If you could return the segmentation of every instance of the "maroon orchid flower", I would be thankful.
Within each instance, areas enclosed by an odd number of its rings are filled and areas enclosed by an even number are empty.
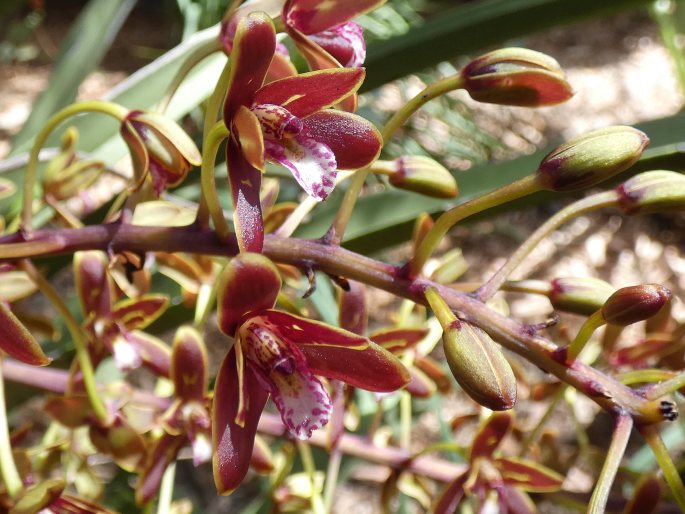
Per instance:
[[[409,383],[409,375],[399,360],[367,338],[321,323],[272,309],[281,287],[281,280],[275,265],[261,254],[241,253],[228,264],[221,275],[218,290],[218,322],[222,331],[237,340],[223,362],[216,378],[213,408],[214,475],[218,490],[225,494],[236,488],[244,478],[250,462],[258,421],[270,393],[290,434],[299,439],[308,439],[313,431],[328,423],[332,408],[329,394],[325,386],[315,375],[343,381],[353,386],[373,391],[385,392],[395,390]]]
[[[381,136],[373,124],[357,115],[329,109],[354,93],[362,83],[365,73],[363,69],[328,69],[286,78],[263,85],[276,48],[275,30],[271,19],[263,13],[251,13],[241,20],[237,27],[231,59],[231,73],[224,109],[224,120],[230,132],[227,148],[227,161],[234,205],[236,233],[242,251],[261,251],[264,231],[259,196],[261,177],[266,160],[285,166],[309,195],[319,200],[325,200],[334,187],[337,169],[359,169],[375,160],[382,146]]]

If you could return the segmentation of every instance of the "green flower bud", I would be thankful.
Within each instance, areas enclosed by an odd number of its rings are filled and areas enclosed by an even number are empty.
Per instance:
[[[461,72],[464,82],[464,87],[473,99],[480,102],[527,107],[535,107],[558,104],[567,100],[573,95],[573,91],[557,61],[551,57],[536,51],[520,48],[505,48],[488,53],[470,62]]]
[[[619,207],[626,214],[651,213],[685,209],[685,176],[677,172],[661,170],[642,172],[621,184],[615,190],[619,196]]]
[[[602,280],[594,278],[584,277],[577,278],[562,278],[554,279],[551,283],[551,289],[548,296],[554,308],[557,310],[588,316],[599,310],[616,290],[613,286]]]
[[[391,173],[389,177],[390,183],[398,188],[437,198],[455,198],[458,193],[458,186],[456,180],[448,170],[433,159],[423,156],[411,155],[398,158],[388,163]]]
[[[652,317],[667,303],[671,296],[670,290],[658,284],[647,284],[622,288],[615,292],[606,302],[601,310],[602,316],[607,323],[622,326],[626,326]]]
[[[547,155],[542,161],[537,171],[537,178],[544,189],[555,191],[572,191],[591,187],[631,167],[640,157],[650,139],[642,132],[629,126],[614,126],[590,132],[575,138],[561,145]]]
[[[453,375],[461,387],[473,400],[490,409],[498,411],[512,408],[516,401],[516,379],[513,372],[500,347],[486,332],[475,326],[459,320],[455,320],[448,326],[444,328],[443,340],[446,358]]]

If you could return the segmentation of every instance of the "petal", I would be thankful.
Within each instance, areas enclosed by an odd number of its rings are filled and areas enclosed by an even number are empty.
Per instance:
[[[113,356],[117,368],[122,371],[130,371],[138,368],[142,363],[142,358],[137,350],[126,338],[123,334],[118,334],[113,340],[105,340],[105,342]]]
[[[156,113],[137,111],[130,119],[136,123],[142,124],[159,133],[159,135],[168,141],[168,142],[178,154],[190,164],[194,166],[199,166],[202,161],[201,155],[196,145],[187,133],[173,120],[165,116]]]
[[[117,303],[112,310],[110,317],[129,330],[132,330],[146,327],[155,320],[163,313],[167,306],[169,301],[167,295],[155,294],[147,294],[135,299],[125,299]]]
[[[111,285],[111,280],[107,273],[107,260],[105,254],[99,251],[82,251],[76,253],[74,257],[74,271],[76,288],[84,317],[95,316],[103,316],[109,313],[111,308],[113,291]]]
[[[241,252],[261,252],[263,244],[264,233],[260,199],[261,172],[250,164],[243,155],[240,147],[233,137],[230,137],[227,143],[227,161],[234,211],[234,224],[238,243]]]
[[[238,139],[243,156],[250,165],[263,173],[265,164],[264,159],[264,142],[260,122],[256,115],[244,106],[240,106],[237,111],[233,120],[233,127]]]
[[[249,365],[268,388],[279,411],[284,424],[295,438],[302,440],[309,439],[313,431],[327,424],[331,414],[332,406],[330,396],[321,382],[307,366],[304,357],[296,347],[291,346],[266,324],[262,324],[258,318],[253,318],[240,328],[240,337]]]
[[[385,349],[393,353],[399,353],[407,350],[413,347],[427,335],[429,329],[423,328],[399,328],[397,329],[386,329],[375,333],[369,336],[371,340]]]
[[[511,457],[513,458],[503,458],[495,460],[495,465],[500,472],[503,480],[506,483],[529,492],[553,492],[559,490],[564,479],[564,477],[552,470],[532,461]]]
[[[10,270],[0,273],[0,302],[7,302],[11,303],[29,296],[39,289],[24,271],[14,271]],[[79,252],[74,255],[78,256]]]
[[[212,412],[212,435],[214,452],[213,459],[213,470],[216,487],[220,494],[229,494],[240,485],[247,472],[250,462],[259,418],[269,395],[261,386],[252,372],[247,369],[244,378],[248,395],[249,404],[244,427],[238,426],[235,422],[238,406],[238,382],[235,353],[232,349],[224,360],[218,372],[216,379]]]
[[[164,341],[144,332],[137,330],[132,331],[126,331],[125,336],[126,340],[135,350],[140,357],[143,366],[144,366],[159,376],[166,377],[170,377],[171,357],[171,352],[169,347]]]
[[[165,471],[169,464],[175,460],[186,438],[182,436],[175,436],[164,433],[155,444],[154,448],[146,460],[144,467],[139,476],[135,492],[136,502],[140,505],[146,504],[154,498],[159,490],[162,478]]]
[[[335,157],[329,147],[307,136],[298,135],[294,138],[285,139],[280,142],[265,140],[266,153],[269,160],[280,164],[288,168],[305,192],[316,200],[325,200],[335,187],[336,173],[336,164]]]
[[[330,378],[341,380],[353,386],[373,391],[384,392],[393,391],[407,384],[410,379],[409,373],[399,360],[390,353],[366,338],[320,322],[310,320],[275,310],[269,310],[258,316],[285,340],[298,346],[306,358],[309,367],[313,373]]]
[[[536,506],[529,496],[524,492],[519,490],[514,487],[507,487],[505,486],[499,490],[500,497],[505,501],[508,514],[536,514],[537,512]]]
[[[268,83],[288,77],[297,75],[297,70],[291,61],[287,48],[281,44],[277,44],[276,52],[275,53],[264,82]]]
[[[323,48],[326,52],[332,56],[344,67],[351,68],[362,66],[366,56],[366,45],[364,40],[362,27],[358,24],[351,21],[336,27],[308,36],[313,42]]]
[[[311,115],[304,120],[305,126],[304,132],[313,139],[328,146],[335,155],[338,169],[357,169],[372,163],[379,155],[383,144],[381,135],[373,124],[360,116],[340,111],[326,110]]]
[[[52,360],[45,355],[40,345],[4,302],[0,302],[0,345],[0,349],[12,357],[24,363],[39,366],[44,366],[50,363]]]
[[[248,314],[265,310],[273,307],[281,287],[281,278],[276,266],[267,258],[263,255],[250,253],[240,253],[229,262],[221,273],[217,290],[217,301],[218,305],[217,314],[219,327],[225,334],[232,336]]]
[[[253,12],[240,20],[237,26],[231,58],[230,80],[224,107],[224,117],[227,127],[240,106],[248,106],[252,104],[254,93],[261,87],[268,70],[276,48],[275,30],[272,21],[265,13]]]
[[[174,338],[171,359],[170,375],[174,385],[176,397],[186,401],[194,400],[202,401],[205,395],[207,387],[207,358],[206,349],[201,334],[194,328],[190,326],[182,326],[177,331]]]
[[[356,92],[361,85],[365,76],[365,70],[361,68],[338,68],[334,69],[324,69],[294,76],[266,84],[254,95],[254,104],[276,104],[285,108],[295,116],[301,118],[335,105]]]
[[[386,0],[352,0],[325,2],[318,0],[291,0],[285,5],[283,17],[286,23],[298,29],[306,34],[314,34],[344,23],[356,17],[373,10],[383,4]]]
[[[427,398],[436,392],[436,386],[434,382],[420,370],[412,366],[411,365],[408,369],[411,376],[411,381],[407,384],[406,389],[410,394],[418,398]]]
[[[127,120],[121,123],[120,133],[126,144],[129,149],[130,154],[134,171],[134,177],[139,177],[139,183],[134,186],[134,189],[140,186],[147,173],[149,166],[149,158],[147,149],[143,140],[130,121]]]
[[[468,477],[467,472],[457,478],[442,491],[436,502],[432,507],[431,511],[435,514],[451,514],[456,512],[459,505],[464,496],[464,485]]]
[[[483,457],[490,458],[510,429],[513,424],[513,418],[512,414],[504,412],[496,412],[489,417],[481,427],[472,442],[470,456],[471,463],[478,457]]]

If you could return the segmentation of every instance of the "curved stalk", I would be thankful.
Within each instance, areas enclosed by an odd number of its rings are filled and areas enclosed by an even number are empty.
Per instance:
[[[577,216],[602,208],[615,205],[618,200],[618,194],[613,191],[607,191],[584,198],[569,205],[550,218],[534,232],[528,238],[509,258],[507,262],[487,281],[475,292],[476,296],[484,302],[490,299],[499,289],[532,250],[546,237],[560,226]]]
[[[229,132],[223,121],[219,121],[212,129],[209,133],[205,141],[203,148],[201,171],[201,182],[202,196],[201,205],[206,205],[206,208],[214,223],[217,233],[221,239],[227,239],[231,232],[222,210],[216,189],[214,170],[214,165],[217,152],[222,141],[228,137]],[[198,223],[200,216],[198,210]]]
[[[120,105],[109,102],[95,100],[73,104],[63,109],[51,117],[46,123],[36,137],[30,153],[25,175],[23,203],[21,217],[21,226],[26,231],[30,231],[33,213],[33,198],[40,152],[43,146],[54,129],[70,117],[87,112],[97,112],[109,115],[121,122],[126,117],[128,110]]]
[[[681,510],[685,512],[685,486],[682,481],[679,473],[669,454],[666,446],[658,431],[658,427],[653,425],[640,427],[639,430],[652,450],[659,466],[663,473],[664,478],[669,486],[676,501]]]
[[[12,499],[16,499],[20,495],[24,488],[22,480],[19,474],[13,457],[9,431],[5,399],[4,380],[2,369],[3,358],[0,355],[0,475],[4,484],[8,494]]]
[[[590,339],[595,330],[606,323],[602,314],[601,309],[590,316],[582,325],[573,341],[571,343],[568,348],[567,359],[571,361],[578,357],[578,356]]]

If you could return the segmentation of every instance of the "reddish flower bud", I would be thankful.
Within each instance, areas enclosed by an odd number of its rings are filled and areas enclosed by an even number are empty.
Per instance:
[[[608,283],[599,279],[587,277],[574,277],[570,278],[562,278],[554,279],[551,283],[551,290],[548,295],[553,307],[558,310],[589,316],[601,308],[610,296],[614,293],[616,289]]]
[[[563,144],[548,154],[542,161],[537,171],[538,179],[543,188],[553,191],[572,191],[591,187],[629,168],[639,159],[650,140],[643,132],[629,126],[613,126],[586,133]]]
[[[461,72],[464,82],[464,87],[473,99],[480,102],[517,106],[534,107],[558,104],[567,100],[573,95],[573,91],[557,61],[549,56],[532,50],[520,48],[505,48],[488,53],[470,62]]]
[[[443,337],[445,355],[450,368],[455,378],[464,391],[475,401],[492,410],[500,411],[512,408],[516,401],[516,379],[512,370],[501,349],[489,335],[478,327],[462,321],[456,320],[447,327],[443,327],[445,331]]]
[[[606,322],[613,325],[626,326],[649,318],[655,315],[671,297],[670,290],[658,284],[647,284],[622,288],[615,292],[606,302],[602,308],[602,314]]]
[[[619,207],[625,214],[652,213],[685,209],[685,176],[677,172],[661,170],[656,170],[638,174],[620,185],[615,189],[619,196]]]

